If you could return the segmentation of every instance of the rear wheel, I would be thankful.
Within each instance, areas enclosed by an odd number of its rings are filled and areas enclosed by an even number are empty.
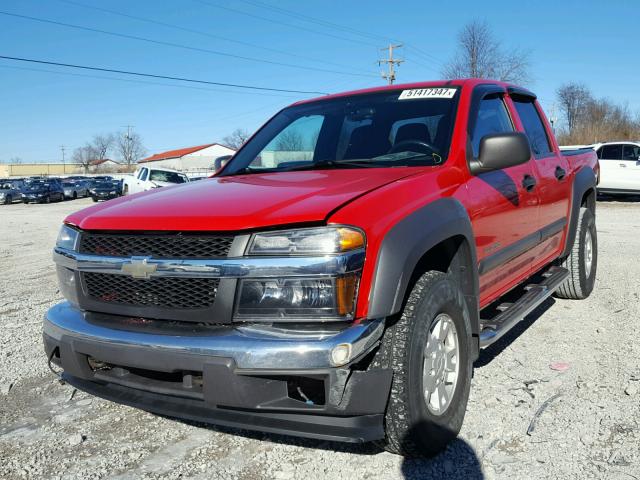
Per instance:
[[[559,264],[570,272],[570,275],[555,293],[555,297],[567,299],[585,299],[590,295],[594,287],[597,268],[597,232],[595,224],[595,217],[590,209],[582,207],[579,213],[577,230],[571,251],[567,257],[561,260]]]
[[[51,200],[50,195],[47,195],[45,198],[44,202],[48,204],[49,204]]]
[[[5,198],[5,204],[11,204],[13,200],[11,195],[7,195]]]
[[[73,194],[73,200],[76,200],[78,197],[78,195],[76,191],[74,191]]]
[[[123,195],[128,195],[129,193],[129,189],[128,185],[126,185],[124,186]]]
[[[429,271],[420,277],[414,286],[399,319],[385,330],[381,346],[374,359],[372,368],[392,368],[394,374],[389,402],[385,416],[385,433],[384,448],[391,452],[407,456],[432,456],[444,449],[449,442],[455,439],[463,423],[470,387],[472,369],[471,352],[472,340],[470,319],[462,291],[453,278],[443,272]]]

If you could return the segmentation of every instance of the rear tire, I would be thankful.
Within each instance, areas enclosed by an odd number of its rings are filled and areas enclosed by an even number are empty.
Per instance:
[[[594,214],[587,208],[581,207],[578,219],[578,224],[573,246],[569,255],[560,261],[559,265],[567,269],[570,275],[555,293],[555,297],[566,299],[585,299],[590,295],[594,287],[597,268],[598,253],[597,244],[597,233]]]
[[[391,452],[409,457],[434,456],[445,448],[449,442],[455,439],[462,426],[469,394],[472,371],[472,335],[470,317],[461,289],[450,275],[436,271],[429,271],[420,277],[413,287],[400,318],[386,329],[379,349],[370,368],[391,368],[394,374],[385,419],[385,437],[382,447]],[[456,341],[447,343],[450,334],[444,333],[444,341],[440,342],[438,331],[444,319],[448,326],[446,332],[453,332]],[[453,343],[457,345],[455,358],[451,355]],[[447,398],[448,403],[440,403],[442,398]],[[435,409],[433,403],[438,404],[441,408]]]
[[[78,197],[77,191],[76,193],[74,190],[73,195],[73,200],[76,200]]]
[[[10,204],[14,201],[13,200],[11,195],[7,195],[5,198],[5,204]]]
[[[123,196],[128,195],[129,193],[129,189],[128,185],[125,185],[123,191]]]

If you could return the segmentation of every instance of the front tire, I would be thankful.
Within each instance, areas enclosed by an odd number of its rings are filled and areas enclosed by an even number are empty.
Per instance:
[[[559,265],[567,269],[570,275],[555,293],[555,297],[566,299],[585,299],[590,295],[594,287],[597,268],[598,251],[597,246],[597,232],[595,224],[595,217],[590,209],[583,207],[579,211],[578,224],[573,246],[568,256],[560,261]]]
[[[5,198],[5,204],[10,204],[14,201],[13,200],[11,195],[7,195]]]
[[[385,420],[385,438],[383,447],[390,452],[410,457],[434,456],[445,448],[448,443],[455,439],[462,426],[469,394],[472,371],[472,338],[470,317],[461,289],[450,275],[435,271],[429,271],[420,277],[413,287],[400,318],[386,329],[380,348],[374,359],[372,368],[392,368],[394,375]]]

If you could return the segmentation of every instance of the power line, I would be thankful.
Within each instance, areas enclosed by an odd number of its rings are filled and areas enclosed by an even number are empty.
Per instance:
[[[232,58],[292,68],[344,75],[357,76],[376,76],[372,74],[365,74],[339,71],[313,67],[292,64],[251,57],[232,54],[220,51],[191,46],[170,42],[155,40],[143,37],[115,32],[108,31],[84,26],[24,15],[12,13],[4,11],[0,11],[1,15],[9,16],[33,21],[86,31],[150,43],[206,53]]]
[[[286,51],[247,42],[209,33],[209,32],[186,27],[179,25],[156,20],[96,6],[88,5],[71,0],[56,0],[60,2],[84,8],[107,13],[114,15],[164,27],[195,34],[229,42],[253,48],[310,61],[322,63],[336,67],[343,68],[351,68],[351,67],[317,58],[310,57]],[[357,69],[362,72],[366,70]]]
[[[364,45],[375,46],[377,47],[377,45],[367,42],[350,38],[310,29],[306,27],[285,22],[258,15],[229,7],[216,4],[202,0],[193,0],[193,1],[210,7],[224,10],[250,17],[296,29],[329,37],[341,40]]]
[[[305,94],[311,94],[326,95],[326,92],[283,89],[236,84],[193,79],[182,77],[169,76],[136,72],[107,68],[73,64],[61,63],[57,62],[0,55],[0,59],[4,59],[25,62],[59,66],[63,67],[98,71],[153,78],[164,79],[194,83],[222,86],[255,90]]]
[[[290,16],[316,24],[339,30],[375,40],[381,40],[387,42],[393,40],[388,37],[380,35],[368,33],[354,28],[338,24],[293,11],[287,9],[266,4],[263,2],[252,0],[239,0],[244,3],[248,4],[279,13],[283,15]]]
[[[239,94],[244,95],[255,95],[276,97],[285,98],[298,98],[297,96],[291,95],[286,95],[275,93],[267,93],[260,91],[255,92],[251,91],[241,91],[225,89],[215,88],[200,87],[192,85],[185,85],[148,81],[136,79],[105,76],[76,73],[66,71],[62,71],[24,67],[5,65],[0,65],[1,68],[29,71],[52,74],[104,80],[152,85],[188,89],[205,91],[223,93]]]
[[[243,3],[259,7],[279,14],[296,18],[312,23],[326,27],[350,33],[374,40],[382,40],[386,42],[392,41],[398,43],[397,41],[389,37],[367,32],[314,17],[276,6],[268,5],[263,2],[255,0],[241,0]],[[193,0],[203,4],[271,22],[304,30],[308,29],[297,25],[293,25],[283,22],[227,7],[225,7],[200,0]],[[426,52],[411,44],[404,42],[406,48],[413,50],[416,55],[427,61],[442,67],[445,63],[433,55]],[[309,30],[315,33],[358,43],[374,46],[379,46],[369,42],[364,42],[344,37],[341,37],[323,32]],[[414,62],[432,70],[433,67],[422,64],[419,62]]]

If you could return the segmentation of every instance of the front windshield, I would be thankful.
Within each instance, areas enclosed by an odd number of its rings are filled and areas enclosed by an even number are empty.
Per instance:
[[[371,166],[413,166],[442,164],[447,159],[458,97],[458,88],[444,87],[389,91],[381,93],[363,94],[292,106],[279,113],[238,152],[222,174],[228,174],[322,168],[361,168]]]
[[[175,172],[156,170],[151,170],[149,180],[152,181],[158,182],[177,183],[175,184],[185,183],[187,180],[186,175]]]

